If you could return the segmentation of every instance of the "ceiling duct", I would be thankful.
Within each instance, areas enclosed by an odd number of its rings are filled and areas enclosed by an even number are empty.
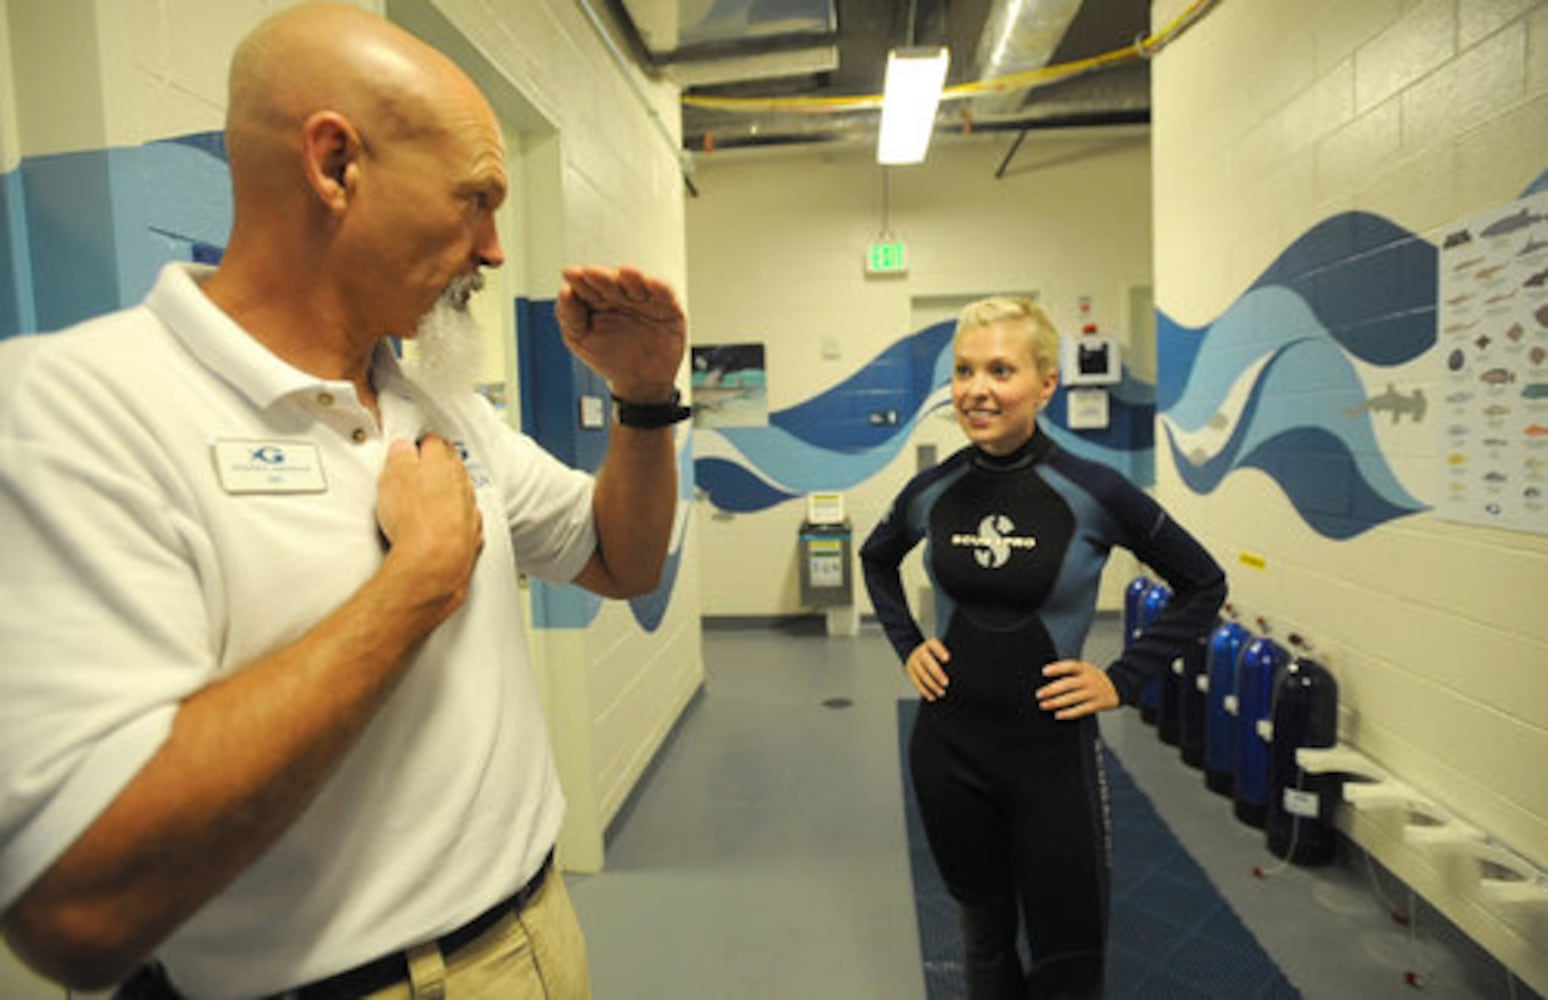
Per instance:
[[[986,21],[975,56],[979,81],[985,81],[1047,66],[1082,6],[1082,0],[1006,0],[993,6]],[[975,98],[971,101],[971,112],[975,118],[990,119],[1015,112],[1025,102],[1025,92],[1014,91]]]
[[[741,55],[715,55],[681,59],[664,63],[662,69],[665,76],[682,87],[691,87],[752,80],[774,79],[800,75],[813,75],[832,71],[838,67],[838,50],[836,45],[825,44],[812,46],[804,45],[787,50]]]
[[[818,74],[834,70],[838,65],[836,5],[832,0],[605,0],[621,11],[633,28],[652,68],[682,87]]]
[[[900,44],[947,45],[953,56],[938,126],[970,132],[1146,123],[1149,119],[1149,56],[1216,1],[1195,0],[1153,39],[1149,30],[1152,0],[737,0],[575,0],[613,13],[632,58],[653,78],[675,80],[682,88],[682,144],[691,151],[810,142],[874,141],[888,50]]]

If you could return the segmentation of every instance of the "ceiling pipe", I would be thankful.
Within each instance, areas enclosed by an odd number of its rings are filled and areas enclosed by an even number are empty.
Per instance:
[[[805,116],[788,115],[766,118],[756,123],[730,122],[722,129],[713,130],[715,152],[719,153],[733,150],[821,143],[861,146],[875,143],[876,122],[874,114],[856,113],[843,115]],[[975,136],[1009,132],[1015,133],[1149,125],[1152,119],[1147,108],[1086,113],[1040,114],[1035,119],[1023,114],[973,123],[971,133]],[[938,130],[934,142],[957,138],[957,131]],[[695,148],[703,142],[702,135],[688,134],[684,140]],[[1008,156],[996,172],[997,177],[1003,176],[1011,161]]]
[[[1002,0],[991,9],[975,55],[978,80],[982,81],[1040,68],[1048,64],[1082,5],[1082,0]],[[969,103],[974,120],[1012,113],[1020,107],[1026,97],[1022,91],[975,98]]]

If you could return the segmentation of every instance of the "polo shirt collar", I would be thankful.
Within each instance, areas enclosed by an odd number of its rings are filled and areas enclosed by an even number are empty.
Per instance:
[[[316,391],[320,387],[341,388],[350,384],[345,380],[325,380],[290,365],[271,352],[207,297],[199,286],[215,272],[213,266],[175,262],[164,266],[144,305],[161,320],[195,358],[238,390],[262,410],[291,395]],[[373,379],[378,387],[399,376],[398,360],[385,341],[377,344],[372,363]]]

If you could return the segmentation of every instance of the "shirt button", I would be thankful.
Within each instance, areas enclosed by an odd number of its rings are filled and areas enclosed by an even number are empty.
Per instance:
[[[334,396],[328,392],[320,392],[317,397],[317,402],[324,407],[330,407],[334,404],[335,400]]]
[[[357,428],[352,431],[351,437],[354,442],[358,444],[366,441],[368,437],[367,431],[362,428]]]

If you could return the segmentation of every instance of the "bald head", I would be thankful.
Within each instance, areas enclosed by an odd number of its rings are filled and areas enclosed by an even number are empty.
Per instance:
[[[470,79],[448,57],[381,17],[341,4],[309,3],[288,9],[261,23],[240,44],[232,61],[226,139],[234,199],[233,228],[219,268],[202,286],[211,299],[284,358],[313,373],[362,379],[377,338],[408,334],[454,281],[503,262],[495,215],[507,192],[503,133],[494,112]]]
[[[490,112],[474,84],[445,55],[382,18],[346,4],[312,3],[287,9],[259,25],[239,45],[230,68],[226,139],[237,199],[282,185],[298,190],[302,182],[294,167],[304,123],[320,111],[344,116],[359,132],[364,144],[420,139],[445,127],[447,111],[477,114]]]

